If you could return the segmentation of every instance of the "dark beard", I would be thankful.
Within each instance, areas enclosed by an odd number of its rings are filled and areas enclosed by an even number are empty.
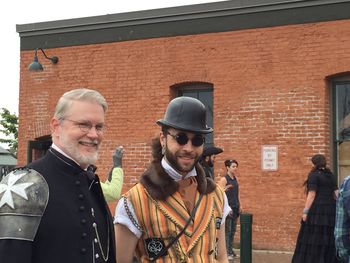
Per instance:
[[[194,167],[196,163],[197,163],[199,158],[197,157],[195,160],[194,164],[187,170],[183,170],[183,168],[181,168],[177,162],[176,157],[176,155],[175,155],[168,150],[167,145],[166,147],[165,152],[164,156],[165,154],[166,159],[171,166],[177,171],[181,173],[182,172],[187,173],[191,171]]]

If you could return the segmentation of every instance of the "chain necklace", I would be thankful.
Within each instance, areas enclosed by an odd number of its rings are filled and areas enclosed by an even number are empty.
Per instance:
[[[143,232],[143,230],[140,224],[138,224],[138,223],[132,214],[128,206],[127,202],[127,198],[123,196],[122,199],[123,197],[123,201],[125,209],[125,210],[129,218],[135,227],[141,232]]]
[[[107,248],[106,255],[104,252],[102,246],[100,237],[98,232],[97,225],[94,221],[93,226],[95,233],[97,241],[98,244],[103,258],[104,262],[107,262],[109,257],[110,241],[109,235],[110,231],[109,225],[107,219]],[[95,218],[94,211],[93,207],[92,209],[91,207],[91,211],[93,218]],[[95,244],[93,240],[93,248],[95,252]],[[93,254],[95,254],[94,251]]]
[[[110,237],[110,229],[108,220],[106,220],[107,222],[107,247],[106,256],[104,253],[102,246],[100,237],[98,231],[96,222],[94,222],[92,226],[93,226],[95,233],[97,242],[99,246],[104,262],[107,262],[109,258],[110,240],[109,235]],[[55,152],[51,150],[51,147],[49,150],[53,155],[66,164],[72,167],[73,167],[73,165],[69,163],[56,154]],[[96,242],[92,241],[93,251],[93,262],[95,262],[95,257],[97,258],[95,254],[95,243]],[[93,218],[95,219],[94,209],[92,207],[91,209],[91,213]],[[90,183],[89,190],[90,190],[92,185],[95,181],[94,180]]]
[[[52,154],[57,158],[66,164],[72,167],[73,167],[73,165],[69,163],[56,154],[55,152],[51,150],[51,147],[48,151]]]

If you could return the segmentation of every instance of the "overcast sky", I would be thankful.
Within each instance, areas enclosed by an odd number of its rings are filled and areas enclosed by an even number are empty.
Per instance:
[[[32,1],[9,0],[11,1],[1,1],[0,6],[1,20],[0,24],[1,42],[1,61],[0,65],[1,81],[0,108],[4,107],[10,110],[10,112],[18,114],[19,72],[19,65],[20,39],[16,29],[16,24],[23,24],[59,20],[109,14],[122,13],[126,12],[187,5],[211,2],[218,2],[218,0],[165,0],[161,1],[157,0],[129,0],[125,1],[107,0],[92,1],[88,0],[70,0],[48,1],[38,0]]]

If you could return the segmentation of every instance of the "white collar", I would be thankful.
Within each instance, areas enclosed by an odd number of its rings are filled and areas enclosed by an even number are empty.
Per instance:
[[[195,167],[183,178],[183,176],[179,173],[166,161],[164,157],[163,156],[161,163],[162,166],[170,177],[176,181],[179,181],[188,178],[192,176],[196,176],[197,175]]]
[[[59,153],[63,155],[69,159],[73,161],[80,167],[80,164],[78,163],[72,158],[68,155],[56,145],[53,143],[52,143],[51,147],[55,150],[59,152]],[[88,168],[84,169],[84,170],[88,170],[86,169]]]

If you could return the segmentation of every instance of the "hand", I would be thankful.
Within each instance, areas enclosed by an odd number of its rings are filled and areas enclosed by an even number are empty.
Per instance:
[[[113,163],[114,167],[122,167],[122,159],[124,151],[123,146],[118,146],[113,154],[112,159],[113,157]]]
[[[302,220],[305,222],[307,218],[307,214],[303,214],[302,216]]]
[[[232,185],[229,185],[225,186],[225,191],[229,190],[235,186]]]

